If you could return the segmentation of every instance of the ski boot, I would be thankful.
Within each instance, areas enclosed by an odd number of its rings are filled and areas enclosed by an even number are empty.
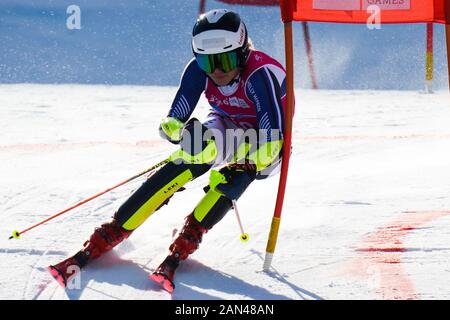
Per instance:
[[[193,214],[191,214],[186,217],[186,221],[180,233],[175,241],[169,246],[170,253],[163,262],[149,277],[151,280],[161,285],[164,289],[170,293],[172,293],[175,287],[173,280],[176,269],[179,265],[180,261],[184,260],[198,248],[200,243],[201,243],[203,234],[209,230],[200,225],[194,218]]]
[[[65,288],[69,280],[73,277],[85,266],[92,260],[100,256],[105,252],[109,251],[125,239],[133,232],[126,230],[117,224],[117,223],[114,219],[112,222],[103,224],[100,228],[96,228],[89,240],[84,243],[84,248],[73,256],[55,265],[51,265],[47,269],[53,277],[61,286]]]

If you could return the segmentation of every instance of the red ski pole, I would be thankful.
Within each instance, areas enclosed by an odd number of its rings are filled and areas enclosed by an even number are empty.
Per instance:
[[[9,238],[10,239],[16,238],[17,240],[23,234],[30,230],[35,228],[57,217],[94,199],[104,194],[137,178],[143,175],[160,167],[169,162],[172,158],[168,158],[149,168],[111,187],[84,200],[83,200],[76,204],[68,208],[63,210],[52,216],[21,231],[14,230]]]

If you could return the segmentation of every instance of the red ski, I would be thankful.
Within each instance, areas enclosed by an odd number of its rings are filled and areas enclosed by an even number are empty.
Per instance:
[[[81,251],[74,255],[75,256],[70,257],[55,265],[50,265],[47,269],[53,278],[64,288],[66,288],[68,281],[74,277],[75,275],[79,273],[81,269],[87,262],[87,258],[84,252]]]
[[[162,286],[163,289],[170,293],[171,293],[174,291],[175,287],[174,283],[164,274],[155,272],[149,275],[149,279],[150,279],[161,286]]]
[[[153,273],[149,275],[149,279],[160,285],[165,290],[170,293],[174,292],[175,286],[173,282],[175,271],[179,264],[179,260],[176,256],[169,255]]]

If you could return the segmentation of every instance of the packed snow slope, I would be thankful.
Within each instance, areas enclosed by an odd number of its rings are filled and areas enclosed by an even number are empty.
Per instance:
[[[165,206],[148,219],[129,239],[82,271],[78,288],[64,290],[51,279],[45,268],[76,252],[97,226],[109,220],[119,206],[145,179],[138,179],[23,235],[21,239],[7,240],[14,229],[22,230],[75,203],[130,177],[165,158],[175,147],[159,138],[157,129],[160,118],[165,117],[176,87],[61,85],[0,85],[0,299],[450,299],[450,125],[449,93],[424,94],[411,91],[316,91],[300,90],[296,92],[297,106],[294,121],[293,150],[286,196],[278,242],[271,272],[261,272],[266,243],[276,196],[278,177],[255,182],[238,202],[244,228],[251,238],[247,244],[240,243],[238,223],[232,211],[205,236],[200,249],[181,265],[175,279],[176,289],[172,296],[159,289],[146,278],[166,256],[173,234],[203,195],[202,187],[208,183],[207,175],[189,184],[186,191],[179,193]],[[201,118],[207,111],[206,101],[202,100],[194,115]]]

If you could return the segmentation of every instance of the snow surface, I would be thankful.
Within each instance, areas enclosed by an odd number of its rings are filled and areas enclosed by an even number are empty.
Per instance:
[[[19,240],[7,240],[13,229],[21,230],[81,200],[128,178],[165,158],[176,147],[159,139],[157,131],[158,122],[166,113],[177,88],[171,87],[60,85],[0,85],[0,287],[0,299],[399,299],[450,299],[450,125],[449,93],[441,92],[431,95],[408,91],[297,91],[292,161],[279,237],[271,272],[261,272],[279,177],[255,182],[238,202],[243,224],[252,239],[246,244],[239,242],[239,226],[232,211],[205,236],[200,249],[181,265],[176,276],[176,290],[172,296],[157,287],[146,278],[167,254],[174,230],[181,227],[185,216],[192,210],[203,194],[202,188],[207,182],[207,174],[195,181],[152,216],[126,241],[82,271],[80,289],[64,290],[50,278],[45,268],[78,251],[97,225],[108,221],[118,207],[145,179],[138,179],[23,235]],[[202,100],[194,115],[201,117],[207,112],[206,101]]]

